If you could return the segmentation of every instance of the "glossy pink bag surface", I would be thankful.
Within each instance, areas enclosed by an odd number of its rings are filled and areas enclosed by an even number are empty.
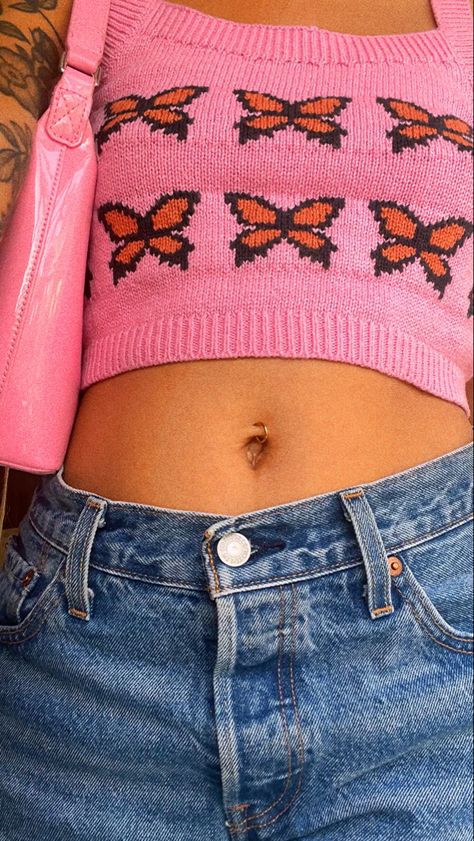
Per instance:
[[[99,64],[102,56],[110,0],[75,0],[69,26],[64,71],[54,90],[49,108],[38,121],[28,171],[0,248],[0,464],[34,473],[50,473],[62,466],[78,405],[81,369],[84,288],[91,216],[96,182],[97,161],[93,134],[89,117]]]

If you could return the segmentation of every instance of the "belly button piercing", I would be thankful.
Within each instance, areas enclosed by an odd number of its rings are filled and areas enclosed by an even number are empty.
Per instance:
[[[255,426],[259,426],[263,427],[264,431],[264,433],[263,437],[261,436],[255,436],[255,440],[262,444],[266,442],[267,441],[269,437],[269,433],[268,428],[265,423],[261,422],[257,422],[252,425]]]
[[[263,427],[264,431],[264,435],[257,435],[252,437],[247,444],[246,451],[247,458],[251,467],[256,468],[257,464],[261,459],[264,446],[269,437],[269,432],[267,426],[262,422],[258,422],[253,425]]]

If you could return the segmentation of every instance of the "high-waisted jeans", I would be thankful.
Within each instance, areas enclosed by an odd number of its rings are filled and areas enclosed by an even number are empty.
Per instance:
[[[473,837],[471,776],[473,611],[473,445],[468,444],[445,455],[376,481],[235,516],[165,508],[112,500],[67,485],[60,470],[42,479],[18,532],[10,538],[0,579],[0,841],[390,841],[468,841]]]

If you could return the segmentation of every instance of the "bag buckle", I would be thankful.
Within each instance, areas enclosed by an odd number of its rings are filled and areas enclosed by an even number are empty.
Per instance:
[[[68,65],[68,60],[67,49],[62,54],[60,59],[59,66],[61,73],[63,73]],[[93,77],[94,79],[94,86],[96,87],[99,85],[101,77],[101,65],[99,65],[96,70]]]

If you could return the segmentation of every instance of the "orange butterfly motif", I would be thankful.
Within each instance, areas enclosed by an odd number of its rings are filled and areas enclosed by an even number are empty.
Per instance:
[[[239,128],[239,143],[244,144],[249,140],[254,140],[264,136],[272,137],[275,131],[291,127],[306,134],[308,139],[317,139],[323,144],[329,144],[338,149],[341,144],[341,137],[348,134],[335,119],[352,99],[347,97],[329,96],[325,97],[321,96],[298,101],[290,101],[276,97],[270,94],[240,89],[235,89],[234,93],[239,101],[249,113],[234,124],[234,128]]]
[[[105,121],[96,135],[97,147],[99,154],[104,145],[113,133],[119,131],[124,124],[140,119],[149,125],[152,131],[162,129],[165,134],[176,134],[178,141],[187,139],[188,126],[194,121],[183,109],[199,96],[208,90],[208,87],[188,86],[186,87],[177,87],[162,91],[150,97],[146,97],[135,95],[129,95],[108,103],[105,108]]]
[[[322,233],[321,229],[329,226],[344,206],[344,199],[322,197],[317,199],[309,198],[293,208],[285,209],[278,208],[262,197],[241,193],[227,192],[224,197],[238,221],[244,228],[230,244],[231,248],[235,250],[235,265],[239,266],[246,262],[253,262],[256,256],[266,256],[269,250],[284,239],[297,249],[300,257],[307,257],[311,260],[320,262],[324,268],[329,268],[331,252],[336,251],[337,247],[330,239]]]
[[[147,251],[159,258],[159,262],[179,266],[183,270],[188,268],[188,256],[195,246],[179,233],[188,225],[196,204],[200,199],[200,194],[196,192],[175,191],[161,196],[152,208],[143,216],[134,210],[120,203],[107,203],[99,208],[98,215],[112,241],[120,244],[113,252],[109,265],[113,272],[113,280],[115,285],[128,273],[135,270],[139,262]]]
[[[439,300],[443,297],[446,288],[452,279],[447,257],[452,256],[473,232],[473,224],[461,217],[453,217],[431,224],[423,224],[409,208],[391,201],[371,200],[369,206],[379,224],[380,235],[386,240],[370,252],[375,262],[375,272],[377,276],[384,272],[391,273],[395,270],[400,271],[408,264],[419,260],[429,281],[439,293]]]
[[[383,105],[392,118],[400,120],[400,124],[386,132],[387,137],[391,137],[393,152],[398,153],[407,148],[414,148],[419,145],[426,145],[438,138],[442,138],[454,144],[462,151],[473,151],[473,128],[466,122],[451,114],[437,116],[415,104],[401,100],[381,97],[377,97],[377,102]]]

